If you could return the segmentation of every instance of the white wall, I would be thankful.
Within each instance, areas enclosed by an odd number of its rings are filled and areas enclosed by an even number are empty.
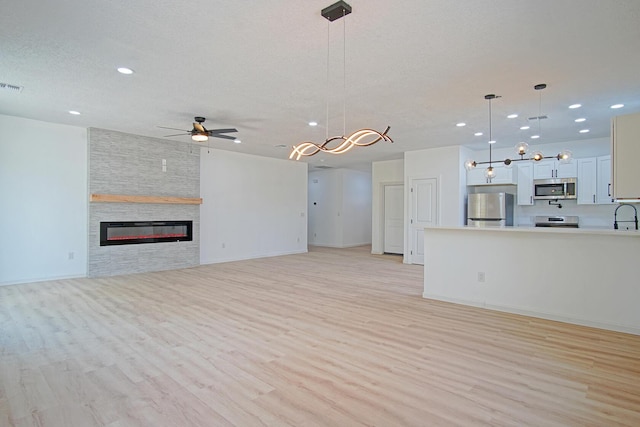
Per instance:
[[[385,185],[403,185],[404,181],[404,159],[393,160],[376,162],[372,162],[372,226],[371,230],[372,234],[371,242],[372,246],[371,252],[374,254],[382,254],[384,250],[384,226],[383,222],[384,214],[384,189]]]
[[[439,208],[438,217],[440,226],[462,225],[464,220],[463,210],[464,206],[464,198],[461,168],[464,170],[460,146],[450,146],[416,151],[406,152],[404,158],[405,180],[405,194],[409,195],[411,179],[422,178],[437,178],[439,186],[438,200]],[[406,215],[409,209],[405,209]]]
[[[203,202],[200,215],[201,227],[200,260],[203,264],[307,252],[307,164],[303,163],[218,150],[201,148],[201,168],[200,191]]]
[[[342,179],[342,174],[340,169],[329,169],[309,172],[308,179],[308,205],[309,219],[308,226],[309,244],[318,246],[341,247],[342,244],[343,224],[339,216],[342,209],[343,192]]]
[[[343,224],[342,247],[360,246],[371,243],[372,230],[371,223],[372,201],[372,186],[371,173],[362,171],[343,169],[343,211],[341,216]]]
[[[346,247],[357,246],[371,243],[371,174],[367,172],[345,169],[329,169],[309,172],[309,243],[313,245],[331,247]]]
[[[87,261],[87,129],[7,116],[0,115],[0,284],[10,284],[71,277],[82,277],[86,275]]]
[[[637,259],[640,252],[640,233],[630,232],[564,230],[467,228],[451,229],[432,228],[425,231],[424,297],[597,327],[640,334],[640,311],[638,305],[640,289],[637,285]],[[484,273],[484,282],[479,281],[477,273]]]

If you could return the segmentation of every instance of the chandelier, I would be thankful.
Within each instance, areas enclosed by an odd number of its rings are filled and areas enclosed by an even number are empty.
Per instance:
[[[541,151],[536,151],[529,157],[525,157],[529,149],[529,145],[525,142],[519,142],[515,147],[516,152],[519,157],[514,159],[506,158],[500,162],[509,167],[513,162],[524,161],[540,161],[544,159],[556,159],[562,163],[567,163],[571,161],[572,155],[571,151],[567,150],[563,150],[555,156],[544,156]],[[494,94],[489,94],[484,97],[489,102],[489,161],[480,162],[470,159],[466,161],[464,165],[466,170],[472,170],[478,165],[489,164],[485,172],[485,176],[490,182],[495,176],[495,169],[493,168],[492,151],[492,145],[496,142],[492,137],[491,101],[501,97]],[[538,136],[541,132],[541,125],[540,121],[548,117],[541,114],[542,95],[541,91],[547,87],[545,83],[535,85],[534,89],[539,92],[539,112],[538,116],[534,118],[538,123]]]
[[[293,146],[289,158],[297,160],[304,156],[312,156],[320,152],[335,154],[343,154],[356,146],[370,146],[382,140],[389,142],[394,142],[388,134],[391,127],[387,126],[383,133],[369,128],[357,130],[346,137],[346,23],[343,19],[343,54],[344,60],[343,64],[344,92],[343,115],[343,135],[339,136],[329,137],[329,102],[328,89],[327,90],[326,125],[326,134],[325,141],[320,144],[308,141]],[[327,7],[321,11],[321,15],[329,21],[329,23],[344,17],[352,12],[352,7],[342,0],[336,3]],[[329,86],[329,43],[328,41],[327,54],[327,89]],[[328,35],[330,25],[328,25]]]

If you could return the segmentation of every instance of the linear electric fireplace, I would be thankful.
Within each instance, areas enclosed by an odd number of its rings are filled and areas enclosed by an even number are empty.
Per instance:
[[[134,221],[130,222],[100,222],[100,246],[151,243],[162,242],[193,241],[192,228],[193,221]]]

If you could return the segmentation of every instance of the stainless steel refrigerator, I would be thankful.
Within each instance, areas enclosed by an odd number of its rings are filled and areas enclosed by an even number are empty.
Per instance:
[[[467,214],[467,225],[475,227],[496,227],[513,226],[514,208],[514,198],[513,194],[501,192],[502,193],[477,193],[468,195]]]

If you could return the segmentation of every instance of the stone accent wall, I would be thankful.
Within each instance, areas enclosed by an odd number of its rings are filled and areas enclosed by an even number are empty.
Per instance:
[[[120,203],[104,203],[90,202],[88,228],[89,232],[87,276],[94,277],[184,268],[200,265],[200,205]],[[89,194],[115,194],[149,196],[200,197],[200,149],[188,143],[140,136],[100,129],[90,128],[88,132],[89,180]],[[167,242],[130,245],[100,246],[99,225],[101,221],[167,221],[171,220],[193,220],[193,242]],[[167,162],[167,172],[162,171],[162,159]]]

